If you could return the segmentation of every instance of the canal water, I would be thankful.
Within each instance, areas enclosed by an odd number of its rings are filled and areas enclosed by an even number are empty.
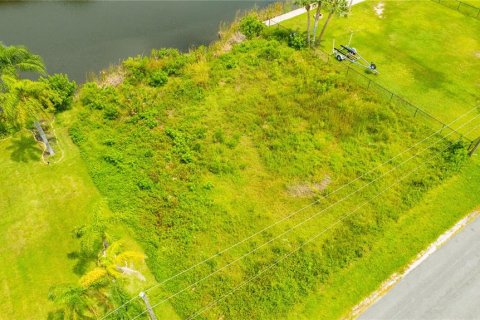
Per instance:
[[[218,28],[221,22],[229,22],[234,18],[237,12],[263,6],[273,1],[204,1],[200,0],[192,1],[104,1],[26,1],[0,2],[0,41],[6,45],[25,45],[33,52],[42,56],[46,64],[49,73],[67,73],[71,79],[82,83],[89,72],[97,72],[130,56],[149,53],[152,48],[171,47],[186,50],[190,47],[209,43],[217,38]]]

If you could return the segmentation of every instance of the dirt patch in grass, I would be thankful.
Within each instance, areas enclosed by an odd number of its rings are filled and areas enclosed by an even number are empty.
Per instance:
[[[287,192],[290,196],[297,197],[312,197],[317,193],[322,191],[326,189],[331,182],[331,178],[327,175],[326,177],[319,182],[315,182],[310,184],[307,183],[291,185],[287,187]]]
[[[222,49],[222,52],[229,52],[235,44],[243,42],[246,38],[246,36],[239,32],[236,32],[227,40]]]
[[[105,75],[103,79],[100,84],[103,87],[112,86],[110,87],[115,87],[123,83],[125,76],[125,74],[123,70],[120,69],[116,71]]]

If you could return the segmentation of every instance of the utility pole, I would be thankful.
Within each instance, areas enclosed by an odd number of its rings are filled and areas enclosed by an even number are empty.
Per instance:
[[[139,293],[139,295],[143,300],[145,304],[151,320],[157,320],[157,318],[150,304],[147,296],[145,292],[144,293],[143,291]]]
[[[477,140],[472,143],[469,153],[470,158],[471,157],[479,147],[480,145],[480,137],[478,138],[477,139]]]

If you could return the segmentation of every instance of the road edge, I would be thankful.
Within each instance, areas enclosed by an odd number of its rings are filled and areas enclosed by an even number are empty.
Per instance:
[[[456,223],[454,226],[439,236],[434,242],[430,244],[428,248],[420,252],[412,262],[407,265],[403,272],[399,273],[397,272],[393,274],[386,280],[377,289],[355,306],[351,310],[349,314],[343,319],[356,319],[362,314],[371,306],[379,300],[401,280],[416,268],[430,256],[451,239],[455,235],[479,216],[480,216],[480,210],[475,210]]]

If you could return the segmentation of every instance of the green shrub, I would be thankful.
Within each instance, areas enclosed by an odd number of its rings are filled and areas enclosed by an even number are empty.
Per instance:
[[[217,129],[213,135],[213,141],[217,143],[224,143],[225,139],[223,131],[221,129]]]
[[[275,60],[281,57],[281,53],[276,42],[277,41],[270,41],[265,47],[260,50],[259,57],[260,57],[267,60]]]
[[[211,173],[219,175],[230,174],[234,173],[235,169],[235,168],[231,163],[219,160],[214,160],[208,165],[208,169]]]
[[[115,144],[115,140],[110,138],[103,140],[102,143],[103,145],[108,146],[113,146]]]
[[[132,58],[131,57],[127,59],[121,63],[126,71],[127,76],[127,80],[133,84],[139,83],[147,78],[147,58],[139,56]]]
[[[49,98],[51,101],[56,112],[60,112],[71,108],[76,87],[76,83],[73,81],[69,81],[68,76],[63,74],[56,74],[46,78],[42,78],[41,81],[44,81],[48,86],[50,90],[49,94]]]
[[[84,85],[81,92],[80,97],[81,102],[86,106],[97,110],[101,110],[103,109],[116,99],[116,97],[114,89],[109,87],[103,88],[98,87],[96,83],[91,82]]]
[[[154,186],[153,182],[149,179],[147,178],[145,178],[137,182],[137,186],[142,190],[151,190]]]
[[[250,15],[243,18],[242,19],[240,23],[240,31],[249,39],[259,36],[262,32],[264,30],[265,26],[262,21],[260,21],[257,17]]]
[[[293,32],[291,29],[281,28],[266,28],[264,32],[264,37],[268,39],[272,39],[283,42],[284,43],[288,43],[290,36]]]
[[[85,142],[85,136],[79,128],[74,126],[69,129],[69,133],[72,140],[75,144],[80,145],[84,140]]]
[[[199,86],[194,82],[190,80],[186,81],[184,81],[175,88],[175,91],[174,96],[179,99],[182,99],[187,100],[190,102],[198,101],[203,100],[205,96],[205,92],[203,88]]]
[[[166,84],[168,80],[168,76],[166,72],[159,70],[150,74],[149,83],[151,86],[158,87],[162,86]]]
[[[231,54],[225,54],[221,56],[220,57],[219,59],[221,63],[226,69],[231,69],[235,68],[238,64],[238,62],[235,57]]]
[[[120,115],[120,113],[117,108],[111,105],[109,105],[109,106],[105,108],[104,113],[104,117],[109,120],[113,120],[117,119]]]
[[[306,47],[307,45],[306,39],[304,35],[302,33],[296,32],[294,32],[290,34],[288,40],[288,45],[293,48],[299,50]]]
[[[118,151],[113,151],[113,152],[106,154],[105,153],[102,157],[104,161],[115,166],[117,166],[122,163],[123,159],[123,158],[122,154]]]
[[[165,71],[168,75],[181,75],[183,68],[190,62],[190,58],[188,54],[181,54],[179,55],[174,57],[168,58],[165,59],[165,63],[161,70]]]
[[[459,171],[468,158],[468,153],[467,148],[463,142],[459,141],[452,144],[443,152],[443,157],[448,163],[448,167],[454,171]]]

